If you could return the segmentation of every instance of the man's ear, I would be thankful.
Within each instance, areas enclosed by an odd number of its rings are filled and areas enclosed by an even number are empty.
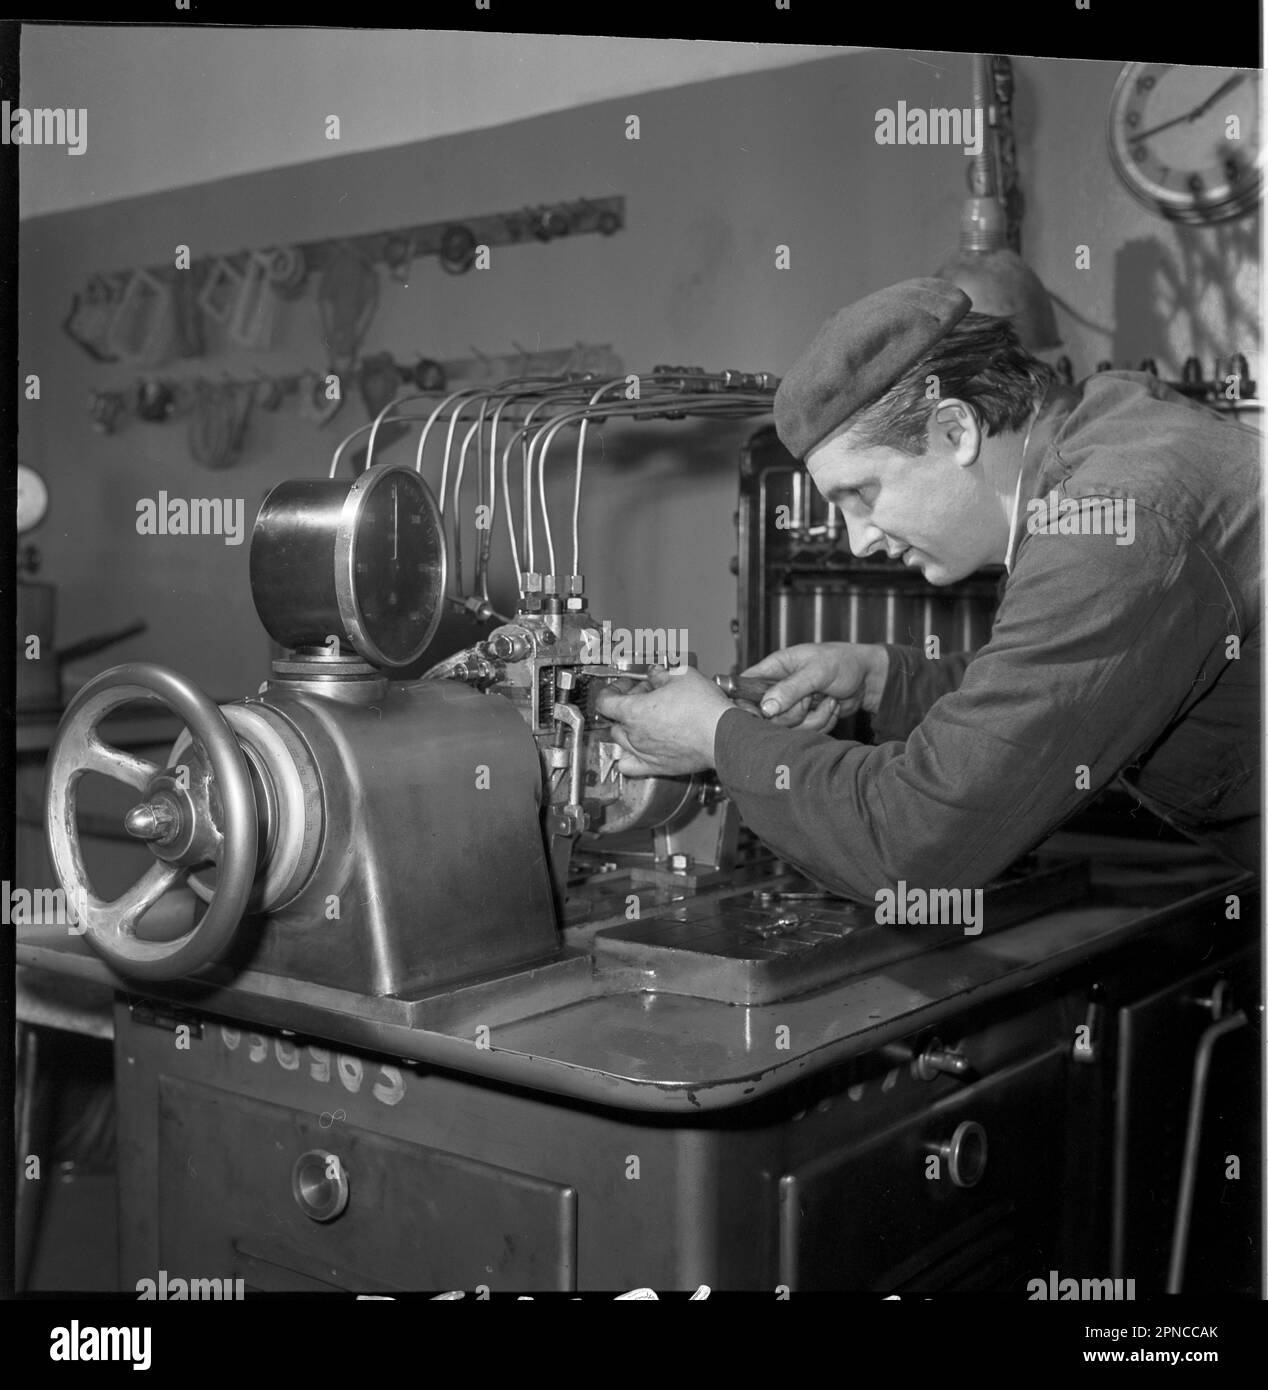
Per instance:
[[[976,412],[970,404],[957,398],[946,398],[938,404],[930,424],[931,443],[937,443],[949,454],[956,466],[967,467],[976,462],[981,449],[982,435]]]

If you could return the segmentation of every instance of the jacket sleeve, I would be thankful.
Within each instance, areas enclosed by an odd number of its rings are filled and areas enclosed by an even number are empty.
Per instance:
[[[888,645],[889,665],[885,686],[877,710],[870,720],[875,742],[905,740],[937,700],[959,687],[973,653],[960,652],[943,654],[939,659],[928,659],[920,647]]]
[[[722,786],[735,801],[744,822],[784,860],[835,892],[866,902],[902,879],[915,886],[971,888],[985,883],[1040,841],[1154,743],[1202,683],[1223,669],[1226,635],[1237,628],[1229,598],[1208,559],[1156,513],[1138,511],[1134,543],[1119,547],[1114,536],[1031,535],[1021,549],[990,638],[905,740],[872,747],[768,724],[741,710],[725,711],[715,733],[715,763]]]

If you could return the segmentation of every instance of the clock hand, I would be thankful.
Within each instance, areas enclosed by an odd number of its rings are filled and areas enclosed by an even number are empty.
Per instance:
[[[1245,80],[1246,73],[1237,73],[1225,82],[1192,113],[1190,120],[1195,119],[1206,112],[1217,100]]]
[[[1134,143],[1183,122],[1191,122],[1206,112],[1220,97],[1245,80],[1245,74],[1238,74],[1224,83],[1202,103],[1187,114],[1183,114],[1140,133],[1129,136],[1126,143]]]
[[[1145,139],[1155,134],[1178,124],[1190,121],[1193,117],[1193,113],[1186,113],[1144,131],[1127,137],[1127,143],[1131,144]]]
[[[1127,137],[1127,144],[1135,143],[1178,124],[1193,120],[1194,112],[1183,114],[1149,129]]]

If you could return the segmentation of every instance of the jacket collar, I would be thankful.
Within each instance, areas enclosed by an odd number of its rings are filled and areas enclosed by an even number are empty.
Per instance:
[[[1031,433],[1028,455],[1029,484],[1023,483],[1023,514],[1025,510],[1025,502],[1044,495],[1051,490],[1062,474],[1062,465],[1052,446],[1060,434],[1068,418],[1081,399],[1079,387],[1058,382],[1052,385],[1043,399]]]

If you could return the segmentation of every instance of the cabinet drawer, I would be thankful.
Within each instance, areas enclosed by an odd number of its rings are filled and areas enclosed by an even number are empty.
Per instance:
[[[919,1115],[849,1147],[825,1154],[781,1176],[779,1226],[781,1280],[793,1288],[918,1289],[1019,1289],[1039,1271],[1051,1229],[1061,1137],[1052,1133],[1053,1116],[1059,1116],[1066,1055],[1056,1048],[944,1097]],[[947,1151],[954,1137],[958,1152]]]
[[[159,1083],[159,1259],[171,1278],[240,1277],[255,1288],[327,1287],[368,1291],[470,1289],[477,1287],[571,1289],[575,1284],[577,1197],[572,1188],[447,1152],[375,1133],[343,1122],[324,1128],[315,1114],[166,1076]]]

